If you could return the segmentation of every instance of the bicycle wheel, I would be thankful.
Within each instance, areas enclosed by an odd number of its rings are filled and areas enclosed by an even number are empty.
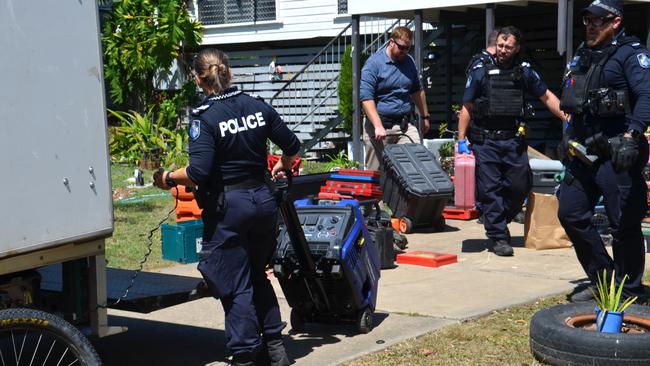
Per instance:
[[[61,365],[90,366],[101,365],[101,360],[87,338],[76,328],[64,320],[54,315],[42,311],[30,309],[8,309],[0,311],[0,365],[4,366],[39,365]]]

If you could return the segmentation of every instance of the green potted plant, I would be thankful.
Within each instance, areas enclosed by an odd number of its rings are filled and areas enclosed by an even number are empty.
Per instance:
[[[609,285],[607,281],[607,270],[603,270],[603,275],[598,274],[598,279],[596,287],[596,291],[591,290],[597,305],[597,316],[596,323],[598,332],[615,333],[620,333],[625,309],[637,300],[637,297],[627,298],[621,303],[622,290],[625,282],[628,276],[624,276],[618,287],[615,282],[615,271],[612,272]]]
[[[448,176],[454,176],[454,171],[455,139],[452,135],[452,139],[443,143],[438,149],[439,158],[442,169],[450,175]],[[445,134],[451,132],[447,128],[447,124],[443,122],[439,126],[439,137],[444,138]]]

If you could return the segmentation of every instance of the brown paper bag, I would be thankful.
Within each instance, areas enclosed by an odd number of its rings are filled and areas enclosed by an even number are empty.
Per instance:
[[[557,216],[559,204],[556,196],[554,195],[531,192],[528,197],[524,233],[524,237],[525,247],[539,250],[548,249],[567,248],[573,246],[561,225]]]

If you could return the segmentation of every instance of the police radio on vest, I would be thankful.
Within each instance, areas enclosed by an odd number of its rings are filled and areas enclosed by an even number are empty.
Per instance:
[[[224,137],[226,132],[230,132],[230,134],[235,134],[239,132],[257,128],[258,127],[265,126],[266,124],[261,112],[257,112],[257,113],[235,119],[231,119],[227,121],[223,121],[219,123],[220,133],[221,131],[221,137]]]

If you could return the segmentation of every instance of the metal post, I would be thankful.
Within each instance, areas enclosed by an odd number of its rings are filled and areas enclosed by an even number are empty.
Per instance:
[[[493,3],[488,3],[490,4],[486,4],[486,10],[485,17],[486,15],[485,43],[485,47],[486,49],[489,45],[488,46],[489,39],[489,35],[491,34],[495,27],[495,4]]]
[[[567,22],[568,24],[567,15],[567,0],[559,0],[558,3],[557,29],[557,52],[561,55],[565,54],[567,47]]]
[[[453,46],[452,27],[452,23],[445,23],[446,49],[445,61],[446,79],[445,107],[446,109],[446,120],[447,126],[450,126],[452,121],[452,95],[453,89],[452,80],[452,56]]]
[[[414,55],[417,72],[421,81],[422,79],[422,49],[423,45],[422,22],[422,10],[415,10],[414,27],[414,34]],[[423,141],[423,122],[420,118],[418,123],[419,123],[418,129],[420,136],[420,140]]]
[[[567,0],[567,30],[566,35],[567,39],[566,46],[566,59],[567,63],[571,61],[574,51],[574,0]]]
[[[646,25],[648,29],[646,44],[646,48],[650,48],[650,4],[647,4],[646,7]]]
[[[352,130],[352,142],[353,146],[352,150],[353,160],[357,162],[359,166],[363,166],[363,161],[361,155],[361,142],[362,138],[361,133],[361,107],[359,99],[360,91],[360,53],[362,48],[359,37],[360,19],[360,15],[353,15],[351,20],[352,24],[352,97],[353,107]]]

